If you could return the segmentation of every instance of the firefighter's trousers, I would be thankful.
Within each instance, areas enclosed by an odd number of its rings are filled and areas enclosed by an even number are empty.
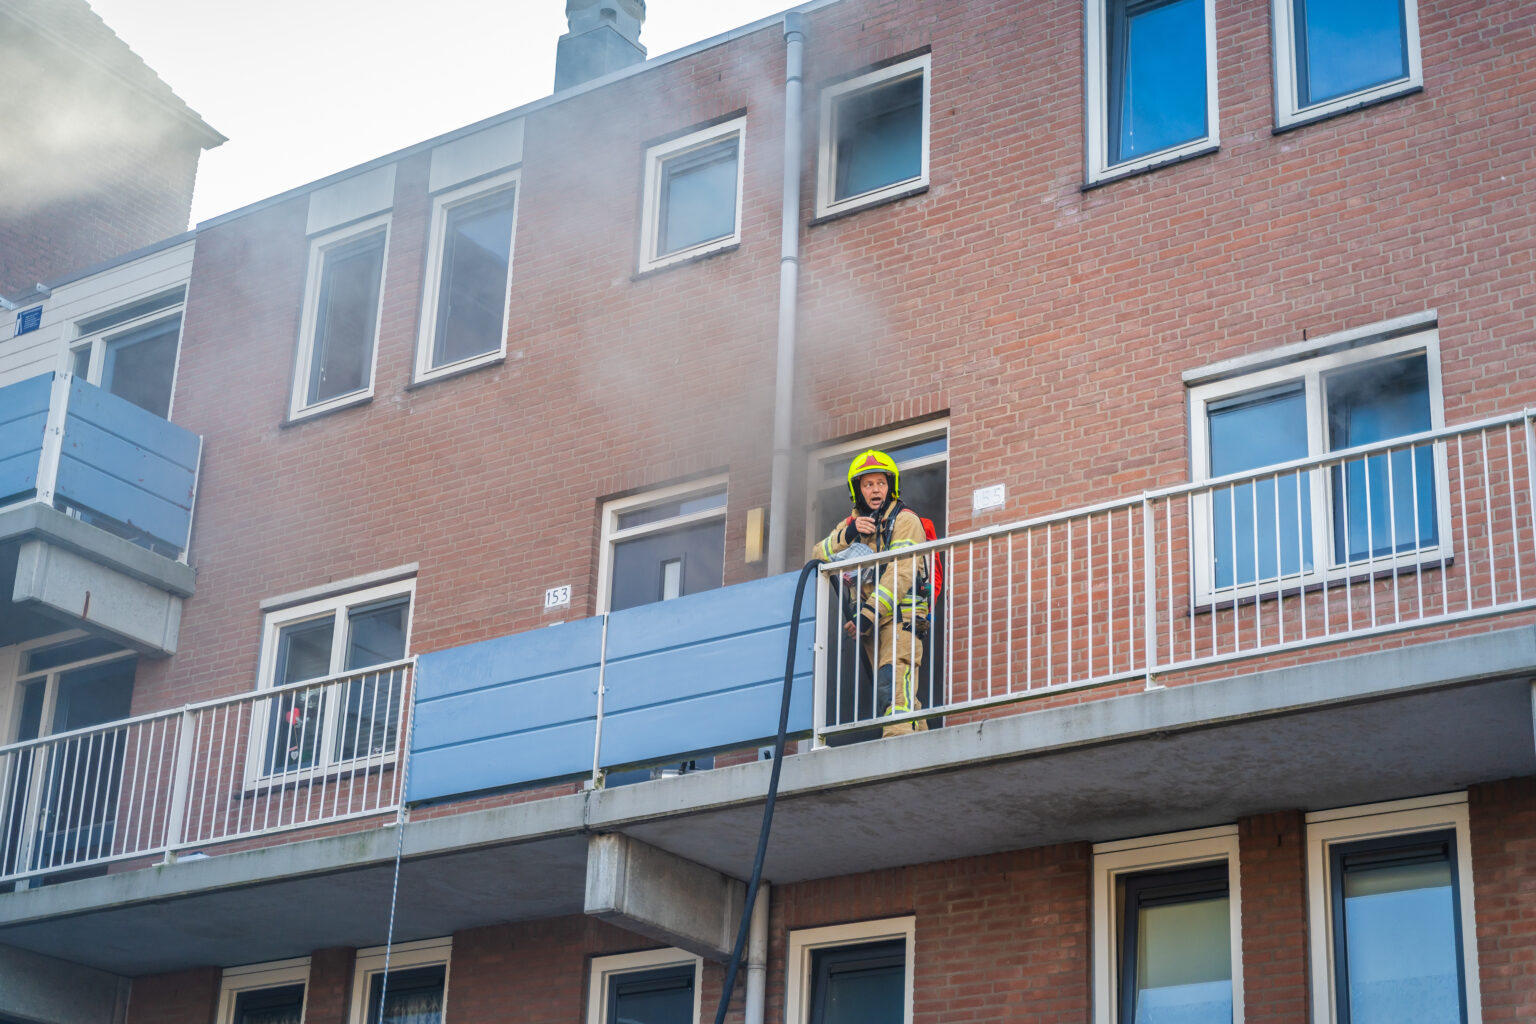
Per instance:
[[[903,628],[890,619],[881,619],[877,636],[867,633],[864,638],[865,652],[876,666],[876,714],[880,716],[905,714],[922,707],[917,695],[920,667],[924,652],[924,645],[911,629]],[[885,733],[890,735],[926,729],[924,722],[886,726]]]

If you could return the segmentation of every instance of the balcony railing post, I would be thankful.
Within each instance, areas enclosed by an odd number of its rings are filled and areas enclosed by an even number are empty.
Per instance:
[[[183,709],[179,722],[177,751],[173,771],[173,782],[166,823],[164,859],[166,863],[174,862],[177,851],[185,842],[187,796],[190,789],[190,780],[194,750],[196,712],[190,709]]]
[[[1142,578],[1143,582],[1143,625],[1145,684],[1147,689],[1154,689],[1160,685],[1156,681],[1158,635],[1157,628],[1157,606],[1155,534],[1155,519],[1151,498],[1144,496],[1141,501],[1142,508],[1143,558]]]
[[[813,648],[813,748],[825,747],[824,732],[827,705],[827,645],[824,638],[828,611],[831,605],[831,592],[830,576],[818,570],[815,591],[816,599],[815,608]],[[800,610],[796,607],[791,614],[798,615]]]
[[[605,677],[609,615],[605,613],[602,617],[602,626],[600,643],[596,700],[596,712],[592,764],[591,787],[595,789],[602,785],[603,777],[600,756],[603,728],[605,692]]]
[[[36,499],[40,503],[52,506],[56,495],[57,483],[72,378],[70,374],[56,372],[53,377],[39,460],[36,482]]]

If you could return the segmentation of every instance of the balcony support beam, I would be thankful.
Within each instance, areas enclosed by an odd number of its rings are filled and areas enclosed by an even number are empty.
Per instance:
[[[588,849],[585,912],[635,932],[718,962],[730,956],[745,899],[744,882],[621,834],[592,836]]]
[[[166,657],[176,653],[182,598],[40,538],[22,541],[18,551],[16,575],[11,599],[67,623],[107,635],[150,657]]]

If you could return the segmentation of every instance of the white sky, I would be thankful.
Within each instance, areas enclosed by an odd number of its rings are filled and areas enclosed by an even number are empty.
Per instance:
[[[90,0],[91,6],[197,113],[230,140],[201,157],[191,219],[196,223],[551,93],[556,41],[565,30],[564,0],[191,0]],[[793,6],[798,0],[650,0],[641,39],[652,58]]]

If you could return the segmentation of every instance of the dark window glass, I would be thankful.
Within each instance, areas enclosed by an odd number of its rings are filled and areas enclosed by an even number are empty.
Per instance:
[[[447,210],[432,365],[443,366],[500,349],[503,341],[515,202],[515,189],[503,190]]]
[[[662,502],[630,511],[621,512],[616,517],[616,529],[624,530],[698,512],[714,509],[724,509],[726,502],[726,490],[720,490]]]
[[[1388,555],[1435,545],[1437,536],[1433,446],[1423,445],[1413,448],[1352,460],[1332,471],[1335,563]],[[1325,379],[1330,450],[1339,450],[1430,430],[1432,426],[1426,357],[1421,354],[1409,358],[1381,361],[1331,374]]]
[[[723,582],[725,524],[723,519],[711,519],[657,532],[614,544],[610,607],[613,611],[718,588]]]
[[[694,968],[690,965],[629,973],[610,979],[605,1024],[694,1024]]]
[[[1306,107],[1408,77],[1408,44],[1404,0],[1293,0],[1294,12],[1299,106]]]
[[[1454,832],[1443,831],[1331,846],[1330,851],[1333,948],[1338,1024],[1454,1024],[1465,1021],[1465,992]]]
[[[386,233],[381,229],[361,238],[324,251],[306,402],[313,404],[364,389],[369,383]]]
[[[905,985],[905,940],[896,939],[877,942],[815,950],[812,954],[812,980],[810,1024],[900,1024],[904,1019]]]
[[[1127,1024],[1231,1024],[1233,1006],[1229,891],[1225,864],[1199,868],[1138,874],[1122,878],[1123,896],[1120,960],[1121,1023]]]
[[[233,1016],[233,1024],[301,1024],[304,996],[304,984],[291,985],[240,992],[236,999]]]
[[[394,750],[398,720],[395,710],[400,701],[404,676],[398,669],[349,682],[337,740],[337,756],[342,759],[383,753]],[[346,670],[352,670],[399,660],[404,657],[408,599],[400,598],[378,605],[349,610]]]
[[[1204,0],[1109,0],[1107,13],[1108,73],[1109,164],[1123,163],[1209,135]]]
[[[66,664],[121,651],[122,646],[110,640],[88,637],[32,650],[26,656],[26,667],[23,674],[41,672]]]
[[[315,765],[323,728],[324,696],[323,687],[288,691],[272,700],[266,756],[266,773],[299,770]],[[319,679],[329,674],[334,626],[333,617],[326,617],[281,628],[279,635],[274,686],[310,679]]]
[[[106,340],[101,380],[102,388],[162,418],[168,417],[181,320],[178,316],[162,322],[141,327]]]
[[[736,194],[739,139],[732,137],[691,152],[667,159],[662,164],[657,256],[664,256],[732,235],[736,229]]]
[[[1311,549],[1310,479],[1304,472],[1291,471],[1251,482],[1218,487],[1212,495],[1214,584],[1223,588],[1312,569]],[[1208,406],[1210,475],[1222,476],[1307,457],[1308,445],[1304,385],[1298,383]]]
[[[443,999],[446,975],[445,965],[434,966],[389,972],[386,992],[383,973],[374,976],[370,985],[369,1006],[367,1024],[443,1024]]]
[[[922,176],[922,129],[923,75],[916,74],[853,93],[836,101],[835,178],[834,199],[843,200]]]

